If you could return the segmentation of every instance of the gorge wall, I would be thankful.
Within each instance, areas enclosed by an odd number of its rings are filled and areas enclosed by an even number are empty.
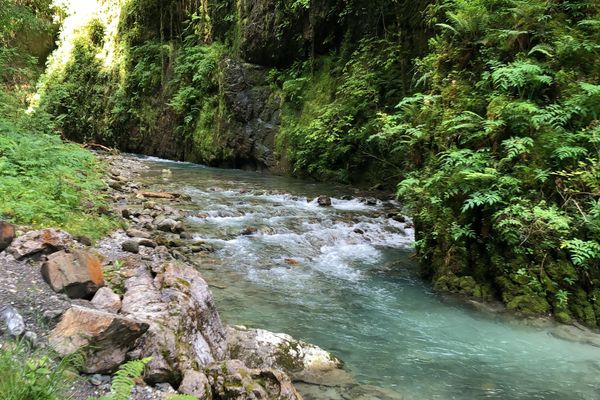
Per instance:
[[[364,138],[373,133],[376,112],[393,107],[407,90],[410,77],[410,60],[425,49],[427,38],[421,14],[427,2],[345,1],[215,0],[113,0],[97,3],[94,9],[73,9],[65,24],[58,49],[50,59],[48,71],[40,86],[39,108],[57,117],[57,128],[66,138],[81,142],[95,142],[133,152],[224,167],[258,169],[348,181],[370,165],[376,164],[378,148],[367,148]],[[389,54],[399,55],[390,62]]]

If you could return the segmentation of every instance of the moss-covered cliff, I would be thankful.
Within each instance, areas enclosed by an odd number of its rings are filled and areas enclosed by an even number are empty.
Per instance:
[[[57,117],[63,134],[70,139],[86,142],[91,140],[130,151],[221,166],[274,170],[349,181],[367,166],[386,162],[380,149],[366,144],[366,137],[375,133],[373,122],[378,111],[391,109],[408,90],[412,57],[425,48],[426,38],[420,16],[426,2],[405,3],[328,0],[324,2],[267,0],[188,1],[113,0],[99,3],[96,10],[73,8],[74,15],[67,20],[59,49],[51,59],[47,74],[40,87],[40,107]]]

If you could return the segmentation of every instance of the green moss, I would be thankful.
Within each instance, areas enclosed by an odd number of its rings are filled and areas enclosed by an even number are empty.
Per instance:
[[[278,348],[275,356],[277,364],[286,371],[295,371],[300,369],[304,366],[302,360],[298,358],[300,347],[298,342],[292,341],[280,345]]]

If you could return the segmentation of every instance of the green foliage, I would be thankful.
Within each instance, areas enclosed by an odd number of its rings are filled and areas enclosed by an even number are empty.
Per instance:
[[[454,274],[476,277],[480,282],[496,282],[503,299],[514,308],[523,311],[527,304],[541,311],[546,300],[566,316],[573,305],[567,301],[574,286],[591,289],[600,286],[598,231],[598,198],[600,191],[598,131],[600,110],[598,83],[600,79],[600,30],[595,28],[600,18],[600,8],[596,2],[568,1],[557,3],[540,0],[450,0],[431,5],[428,11],[431,23],[438,28],[438,34],[430,40],[431,52],[419,60],[417,83],[423,91],[403,99],[394,113],[379,113],[382,129],[370,139],[386,143],[400,154],[409,155],[403,163],[404,179],[398,187],[398,194],[415,213],[416,224],[420,228],[419,253],[423,263],[430,263],[429,273],[435,276]],[[544,267],[561,260],[571,260],[577,275],[564,277],[561,269]],[[597,323],[586,316],[586,323]]]
[[[82,361],[75,358],[67,358],[59,361],[51,354],[45,351],[31,351],[25,343],[4,342],[0,346],[0,397],[4,400],[58,400],[63,399],[63,392],[71,382],[68,378],[68,372],[72,373],[76,363]]]
[[[132,360],[120,366],[119,369],[115,374],[112,381],[111,390],[109,395],[101,397],[99,400],[128,400],[131,393],[135,385],[135,380],[142,376],[146,365],[151,361],[151,358],[146,358],[139,360]]]
[[[395,41],[375,38],[364,38],[347,58],[342,54],[333,57],[320,59],[317,72],[312,73],[314,66],[311,62],[297,64],[275,79],[282,90],[285,100],[282,132],[279,138],[281,149],[285,149],[296,174],[309,174],[320,179],[347,181],[355,178],[370,160],[394,166],[383,159],[382,149],[366,139],[377,132],[378,124],[375,117],[384,105],[399,99],[404,89],[401,70],[402,49]]]

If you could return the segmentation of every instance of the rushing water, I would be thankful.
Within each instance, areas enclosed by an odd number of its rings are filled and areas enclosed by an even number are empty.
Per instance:
[[[361,384],[378,386],[396,391],[406,399],[596,399],[600,398],[600,349],[555,338],[543,329],[525,326],[509,319],[477,311],[437,296],[416,276],[411,247],[414,232],[405,224],[386,218],[383,204],[368,206],[356,200],[340,200],[349,189],[241,171],[221,170],[183,163],[169,163],[151,159],[146,180],[158,188],[190,193],[194,204],[187,222],[195,236],[213,244],[217,253],[202,256],[203,274],[213,289],[222,318],[227,322],[283,332],[316,344],[338,355]],[[312,199],[319,194],[335,195],[332,208],[320,207]],[[257,233],[246,236],[238,234],[249,227],[257,228]],[[163,168],[168,168],[173,174],[162,175]]]

